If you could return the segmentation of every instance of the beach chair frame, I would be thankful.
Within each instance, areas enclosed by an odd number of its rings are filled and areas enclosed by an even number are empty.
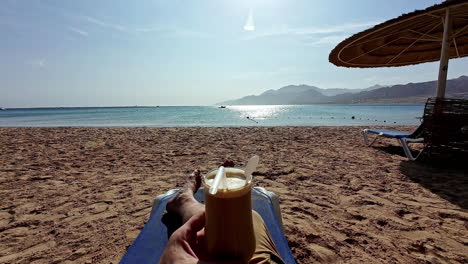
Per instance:
[[[413,161],[417,159],[421,154],[424,151],[424,147],[421,151],[418,152],[416,156],[413,155],[411,150],[409,146],[409,143],[422,143],[424,142],[424,138],[419,138],[399,137],[401,138],[396,138],[403,149],[406,157],[410,160]],[[371,146],[381,137],[390,137],[385,135],[384,134],[383,132],[376,134],[376,137],[369,143],[368,135],[369,133],[369,129],[363,129],[361,132],[363,136],[365,144],[370,147]],[[396,137],[392,137],[390,138],[394,138]]]

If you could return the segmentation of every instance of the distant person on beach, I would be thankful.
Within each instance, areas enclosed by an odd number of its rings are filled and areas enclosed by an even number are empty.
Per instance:
[[[160,260],[159,264],[198,263],[217,263],[221,264],[238,263],[237,261],[228,259],[224,260],[212,260],[207,256],[204,241],[205,207],[194,198],[194,194],[201,185],[201,175],[199,170],[195,170],[189,177],[181,191],[173,198],[168,203],[166,207],[168,212],[178,215],[182,220],[182,226],[175,231],[170,237],[166,248]],[[279,264],[283,262],[265,225],[260,215],[254,211],[253,214],[253,220],[256,242],[256,247],[255,252],[249,263],[263,263],[261,264],[275,263]]]

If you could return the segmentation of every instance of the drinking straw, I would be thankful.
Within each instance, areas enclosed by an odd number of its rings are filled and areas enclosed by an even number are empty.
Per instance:
[[[226,175],[225,172],[225,168],[222,166],[220,166],[214,179],[213,183],[210,188],[209,191],[209,192],[211,195],[215,195],[217,193],[219,184],[220,184],[221,180],[223,180],[224,185],[226,185],[225,182]],[[227,186],[223,186],[225,187]]]

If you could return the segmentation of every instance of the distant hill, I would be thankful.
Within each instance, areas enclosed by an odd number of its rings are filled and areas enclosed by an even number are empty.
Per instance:
[[[368,104],[383,103],[387,104],[398,103],[425,103],[428,97],[435,95],[436,91],[437,81],[428,81],[430,82],[411,83],[399,85],[387,86],[376,85],[362,89],[344,89],[340,88],[332,89],[322,89],[314,86],[304,85],[291,85],[283,87],[277,90],[269,90],[257,96],[253,95],[243,97],[239,99],[218,103],[224,105],[265,105],[288,104]],[[468,76],[461,76],[461,77],[447,81],[446,93],[447,97],[463,97],[468,98]]]

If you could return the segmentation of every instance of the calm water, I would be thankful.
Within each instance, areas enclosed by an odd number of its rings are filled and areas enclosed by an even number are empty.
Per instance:
[[[146,108],[81,108],[59,109],[10,109],[0,112],[0,126],[118,126],[151,126],[162,127],[195,126],[217,127],[222,126],[329,126],[374,125],[420,125],[419,117],[423,114],[423,105],[416,105],[297,105],[291,106],[287,105],[281,106],[229,106],[223,109],[213,106],[156,107]]]

